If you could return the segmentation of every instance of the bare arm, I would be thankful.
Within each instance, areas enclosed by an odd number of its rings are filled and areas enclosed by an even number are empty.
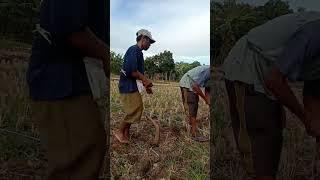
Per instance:
[[[133,77],[142,81],[145,81],[147,79],[143,74],[138,71],[134,71],[134,73],[133,71],[131,75],[133,76]]]
[[[143,84],[147,89],[152,87],[153,86],[152,82],[148,79],[141,73],[138,71],[133,71],[131,75],[137,79],[141,80]]]
[[[108,72],[109,54],[109,50],[108,46],[93,33],[89,28],[85,28],[83,31],[75,32],[70,35],[67,39],[68,42],[74,47],[80,50],[84,55],[102,60],[104,65],[104,69],[107,75],[109,74]]]
[[[208,105],[209,103],[206,97],[203,93],[200,87],[197,83],[195,83],[192,85],[192,89],[196,92],[196,94],[203,98],[204,102],[205,101]]]
[[[271,72],[267,75],[266,80],[266,84],[267,88],[271,91],[276,98],[292,112],[298,117],[299,117],[301,121],[305,124],[305,119],[304,110],[288,84],[287,80],[277,68],[275,68],[271,70]]]

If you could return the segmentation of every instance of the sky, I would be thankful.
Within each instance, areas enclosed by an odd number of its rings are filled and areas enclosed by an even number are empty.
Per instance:
[[[173,57],[176,62],[184,61],[190,63],[194,61],[198,61],[202,64],[209,65],[210,61],[210,0],[202,0],[198,1],[194,0],[161,0],[111,0],[111,13],[110,30],[111,50],[124,55],[127,49],[136,43],[136,37],[135,33],[141,28],[149,30],[156,41],[147,51],[143,51],[145,58],[149,56],[155,55],[166,50],[173,52]]]

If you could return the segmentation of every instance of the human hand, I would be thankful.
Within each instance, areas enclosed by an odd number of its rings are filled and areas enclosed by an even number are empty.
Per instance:
[[[148,89],[146,88],[151,88],[153,86],[152,82],[148,79],[144,79],[143,81],[142,79],[142,82],[145,88]]]
[[[149,88],[146,88],[146,92],[149,94],[153,94],[152,88],[151,87],[147,87]]]

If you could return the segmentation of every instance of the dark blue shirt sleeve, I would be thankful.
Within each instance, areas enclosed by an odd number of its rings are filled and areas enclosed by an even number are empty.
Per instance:
[[[130,48],[127,53],[125,57],[124,71],[125,71],[127,76],[132,77],[132,74],[133,72],[138,70],[137,67],[138,66],[137,63],[137,52],[134,48]]]
[[[319,55],[320,45],[319,47],[320,40],[320,36],[318,32],[313,28],[315,28],[313,24],[311,24],[303,29],[296,33],[293,37],[287,44],[282,55],[281,55],[279,60],[276,63],[276,65],[283,74],[285,76],[291,81],[295,81],[299,79],[303,67],[303,63],[313,60],[315,57]],[[318,22],[318,30],[320,24]]]
[[[89,0],[51,0],[49,2],[50,16],[49,14],[50,20],[49,18],[50,24],[50,32],[56,36],[60,37],[64,37],[74,32],[76,32],[81,31],[84,27],[88,25],[88,19]]]

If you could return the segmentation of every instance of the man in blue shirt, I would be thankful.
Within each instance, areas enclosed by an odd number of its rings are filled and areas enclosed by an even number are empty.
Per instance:
[[[123,108],[126,114],[124,119],[121,123],[119,128],[114,134],[117,139],[122,143],[129,143],[129,131],[131,124],[138,122],[141,118],[143,110],[143,104],[141,95],[138,89],[137,83],[138,83],[140,79],[148,94],[152,93],[151,86],[152,88],[152,82],[144,76],[144,60],[142,50],[148,50],[151,44],[155,42],[151,34],[148,30],[142,29],[136,33],[136,38],[137,44],[130,47],[127,51],[124,57],[124,61],[121,72],[119,83],[119,89],[121,97],[121,100],[123,104]]]
[[[108,6],[107,1],[71,0],[66,1],[60,0],[43,0],[40,9],[40,23],[35,34],[29,66],[27,74],[27,80],[32,101],[32,115],[39,128],[40,136],[48,157],[48,180],[97,179],[102,166],[106,150],[106,136],[98,106],[93,99],[92,94],[88,80],[84,61],[84,57],[90,57],[101,60],[104,65],[105,72],[108,77],[109,49],[107,45],[109,24],[108,23]]]

